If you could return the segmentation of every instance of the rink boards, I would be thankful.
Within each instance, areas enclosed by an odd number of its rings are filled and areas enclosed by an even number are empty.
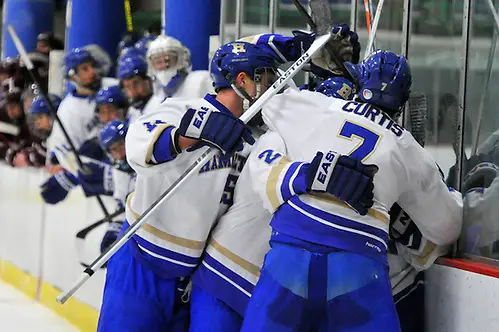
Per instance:
[[[105,274],[102,270],[96,273],[83,288],[79,290],[71,303],[61,306],[54,301],[59,289],[68,289],[84,269],[79,263],[80,259],[88,263],[98,256],[100,241],[106,229],[105,224],[89,234],[83,246],[83,257],[79,257],[75,235],[79,231],[103,216],[94,199],[86,199],[80,189],[73,190],[65,201],[55,206],[42,205],[38,187],[49,175],[41,171],[32,169],[15,169],[0,163],[0,209],[3,213],[0,235],[0,277],[22,290],[31,297],[39,297],[41,302],[50,307],[84,331],[95,331],[98,312],[101,303]],[[428,283],[426,305],[428,316],[428,331],[451,331],[455,332],[476,330],[491,331],[493,326],[499,326],[495,308],[499,300],[499,278],[448,266],[439,265],[429,270],[427,279]],[[454,162],[454,155],[450,146],[438,147],[427,147],[445,172]],[[113,211],[114,205],[112,198],[105,198],[109,211]]]

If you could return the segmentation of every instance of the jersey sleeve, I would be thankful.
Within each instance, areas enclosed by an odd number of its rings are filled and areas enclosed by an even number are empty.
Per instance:
[[[176,155],[180,152],[174,145],[174,138],[177,124],[180,122],[181,116],[176,109],[170,109],[163,107],[162,110],[151,113],[140,117],[130,126],[125,139],[126,143],[127,159],[131,167],[139,174],[150,174],[158,172],[166,167],[166,164],[174,160]]]
[[[279,34],[259,34],[240,39],[240,41],[251,43],[257,45],[261,47],[273,55],[276,60],[281,63],[285,63],[291,61],[295,61],[302,55],[297,53],[293,46],[293,37],[284,36]]]
[[[249,167],[252,180],[253,188],[263,200],[265,208],[272,213],[292,197],[303,192],[299,189],[307,186],[303,183],[298,183],[305,176],[301,176],[305,170],[308,163],[302,162],[292,162],[286,155],[286,147],[284,141],[277,132],[269,131],[263,135],[252,150],[249,160]]]
[[[397,202],[411,217],[420,230],[423,236],[432,242],[436,245],[446,245],[452,243],[458,239],[461,230],[463,217],[463,204],[461,194],[451,188],[448,188],[442,179],[438,166],[428,153],[418,144],[413,139],[413,143],[406,148],[402,159],[407,168],[407,189],[402,193]]]

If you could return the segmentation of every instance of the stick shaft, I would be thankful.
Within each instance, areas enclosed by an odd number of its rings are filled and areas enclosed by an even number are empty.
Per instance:
[[[71,151],[74,153],[77,162],[80,168],[83,168],[83,164],[72,141],[60,119],[57,114],[57,112],[48,96],[47,87],[41,85],[40,81],[34,71],[34,66],[25,49],[22,43],[14,29],[10,24],[8,28],[9,33],[23,61],[24,62],[33,81],[39,88],[41,94],[45,99],[50,112],[60,126],[63,134],[70,147]],[[95,196],[98,203],[105,216],[108,217],[109,213],[102,200],[100,196]]]
[[[192,176],[197,173],[196,171],[204,165],[207,160],[211,159],[215,151],[209,148],[167,189],[142,215],[137,218],[123,234],[118,238],[116,242],[97,258],[83,273],[83,275],[88,275],[88,277],[81,276],[77,283],[68,291],[60,295],[56,300],[62,304],[83,285],[86,280],[107,261],[115,253],[146,223],[148,217],[155,212],[161,203],[175,193],[175,189]],[[255,101],[249,109],[241,116],[241,120],[246,123],[257,114],[265,103],[266,103],[282,89],[302,68],[311,58],[317,52],[330,40],[331,34],[317,37],[309,49],[259,98]]]
[[[374,20],[371,32],[369,35],[368,44],[367,44],[364,58],[367,58],[371,52],[371,50],[373,47],[379,21],[381,16],[382,8],[383,8],[384,0],[380,0],[377,7],[376,14],[374,18]]]

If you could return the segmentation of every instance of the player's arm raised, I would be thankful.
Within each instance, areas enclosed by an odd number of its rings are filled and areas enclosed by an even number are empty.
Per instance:
[[[282,139],[278,133],[270,131],[261,137],[249,159],[249,165],[253,180],[253,188],[263,199],[265,208],[272,212],[276,211],[280,206],[296,195],[314,192],[331,194],[346,202],[362,215],[366,214],[368,210],[373,204],[373,177],[378,168],[373,165],[365,165],[358,161],[347,156],[343,156],[334,151],[318,152],[311,162],[290,160],[286,155],[286,148]]]
[[[448,187],[442,179],[438,166],[428,153],[418,144],[415,141],[407,147],[404,162],[411,167],[408,173],[408,189],[402,194],[397,202],[411,217],[420,230],[423,236],[437,245],[444,245],[452,243],[458,238],[461,230],[463,217],[463,203],[461,194],[453,189]]]

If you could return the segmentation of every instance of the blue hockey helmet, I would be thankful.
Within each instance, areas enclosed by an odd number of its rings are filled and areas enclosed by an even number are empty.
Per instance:
[[[355,87],[353,83],[347,79],[340,76],[332,77],[325,80],[317,87],[316,91],[323,94],[327,96],[347,100],[352,100],[354,96],[355,91]]]
[[[105,151],[109,151],[109,149],[113,143],[124,140],[128,130],[128,123],[118,120],[113,120],[110,122],[101,129],[99,137],[101,146]]]
[[[30,115],[47,114],[49,115],[50,113],[47,101],[43,96],[39,95],[33,99],[33,100],[28,111],[29,116]],[[49,95],[50,100],[54,108],[57,110],[61,102],[61,98],[55,95]]]
[[[95,63],[95,59],[94,59],[89,51],[82,48],[74,48],[65,54],[64,59],[64,67],[63,69],[65,77],[67,78],[70,76],[75,74],[77,66],[83,63],[87,62],[91,62]]]
[[[263,68],[277,70],[277,64],[273,56],[261,48],[256,45],[245,42],[232,42],[224,45],[219,48],[214,55],[211,64],[210,70],[214,88],[217,91],[223,88],[231,88],[231,85],[235,83],[235,79],[239,73],[244,72],[254,79],[255,73],[258,69]]]
[[[110,86],[105,88],[101,88],[97,93],[95,100],[97,104],[115,104],[119,106],[126,107],[127,102],[126,98],[123,94],[119,86],[115,85],[116,86]]]
[[[118,65],[117,76],[119,80],[129,79],[135,76],[147,76],[148,68],[147,62],[145,58],[135,53],[128,53],[130,54],[125,54],[118,59]]]
[[[381,107],[385,110],[398,112],[408,99],[412,81],[412,77],[410,68],[405,57],[401,56],[389,51],[377,50],[357,66],[348,62],[344,64],[358,85],[359,91],[358,96],[361,101]]]
[[[146,56],[147,51],[151,42],[157,37],[154,36],[147,36],[149,37],[144,37],[135,43],[135,48],[139,51],[140,51],[143,56]]]

